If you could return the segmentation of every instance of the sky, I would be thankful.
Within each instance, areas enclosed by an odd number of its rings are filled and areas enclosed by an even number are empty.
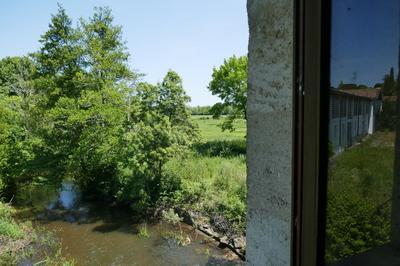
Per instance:
[[[381,83],[385,74],[389,73],[390,67],[394,67],[396,71],[398,63],[400,22],[399,24],[400,13],[399,0],[333,0],[332,17],[332,37],[331,70],[331,85],[336,87],[340,82],[362,84],[373,86],[377,83]]]
[[[108,6],[112,9],[116,24],[123,26],[123,37],[127,44],[128,51],[131,55],[130,66],[140,72],[145,74],[144,80],[153,83],[160,82],[170,68],[179,73],[183,79],[183,85],[192,100],[190,106],[215,104],[219,99],[208,91],[207,86],[211,79],[212,69],[221,65],[224,59],[233,55],[247,55],[248,29],[246,9],[246,0],[147,0],[62,0],[58,1],[50,0],[33,1],[29,0],[17,0],[3,2],[0,11],[0,58],[7,56],[19,56],[38,50],[40,36],[47,30],[52,14],[57,13],[57,2],[61,3],[75,24],[82,17],[92,16],[94,6]]]

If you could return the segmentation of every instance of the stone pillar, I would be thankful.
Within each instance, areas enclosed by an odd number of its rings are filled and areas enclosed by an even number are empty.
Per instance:
[[[248,0],[247,4],[250,34],[249,47],[249,81],[247,111],[247,127],[248,205],[247,226],[246,241],[247,239],[246,257],[248,265],[290,265],[291,259],[291,222],[292,174],[292,131],[293,115],[292,111],[293,87],[293,44],[294,38],[293,31],[294,13],[292,0]]]

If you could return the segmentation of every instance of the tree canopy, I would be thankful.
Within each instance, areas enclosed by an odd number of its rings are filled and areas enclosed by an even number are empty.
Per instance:
[[[180,76],[170,69],[161,83],[154,85],[139,81],[141,74],[131,70],[128,63],[129,57],[122,34],[122,28],[114,24],[110,8],[95,8],[93,15],[87,19],[81,19],[75,28],[63,7],[59,6],[58,12],[52,16],[48,30],[40,38],[40,49],[29,56],[8,58],[0,60],[0,186],[0,196],[9,197],[15,190],[18,184],[30,182],[57,182],[65,178],[71,178],[80,184],[82,189],[99,196],[125,202],[138,201],[137,206],[146,206],[157,199],[157,185],[162,177],[163,165],[174,155],[183,155],[197,138],[197,131],[190,119],[190,114],[186,107],[190,99],[185,93]]]
[[[234,120],[240,118],[246,118],[247,85],[247,75],[248,61],[246,56],[237,57],[233,56],[224,60],[223,64],[218,68],[214,67],[211,81],[209,84],[208,89],[213,93],[211,94],[216,95],[223,101],[216,104],[211,108],[211,112],[215,118],[219,118],[222,114],[227,113],[227,115],[222,125],[222,130],[234,130]]]

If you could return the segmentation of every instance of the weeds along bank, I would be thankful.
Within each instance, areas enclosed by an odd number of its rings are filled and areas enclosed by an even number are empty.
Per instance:
[[[0,203],[0,265],[34,264],[68,266],[74,263],[63,258],[60,249],[60,244],[53,234],[33,227],[30,222],[24,222],[16,221],[13,216],[15,214],[16,210],[8,204]]]
[[[246,207],[246,171],[245,158],[242,156],[232,158],[216,157],[206,157],[194,156],[194,157],[182,160],[172,160],[166,166],[165,173],[166,177],[162,185],[165,189],[165,194],[161,196],[162,202],[181,209],[192,211],[207,218],[207,223],[215,226],[217,230],[230,235],[234,234],[243,235],[245,229]],[[171,184],[175,185],[176,189],[167,189]]]

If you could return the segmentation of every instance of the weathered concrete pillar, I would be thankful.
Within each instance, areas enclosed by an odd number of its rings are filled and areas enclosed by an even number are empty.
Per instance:
[[[247,138],[248,191],[247,242],[246,258],[248,265],[290,265],[291,243],[292,141],[292,122],[293,44],[294,39],[293,32],[293,0],[248,0],[247,4],[250,34],[249,47],[249,84],[247,108],[247,125],[248,129]]]

